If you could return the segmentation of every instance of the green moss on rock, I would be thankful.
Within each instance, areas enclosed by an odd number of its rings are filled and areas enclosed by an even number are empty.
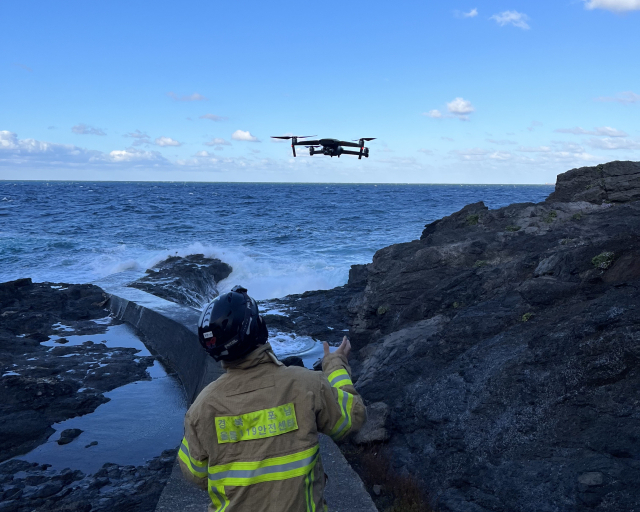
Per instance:
[[[613,262],[615,258],[615,253],[609,251],[605,251],[596,256],[592,258],[591,263],[596,267],[603,270],[609,268]]]

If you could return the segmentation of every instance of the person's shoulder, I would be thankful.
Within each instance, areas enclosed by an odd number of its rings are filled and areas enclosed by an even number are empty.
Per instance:
[[[322,372],[314,371],[303,367],[295,366],[288,367],[279,367],[277,374],[279,378],[297,381],[301,383],[306,383],[310,385],[317,384],[323,376]]]
[[[205,404],[210,402],[212,398],[219,396],[221,389],[226,385],[229,378],[229,374],[223,374],[214,381],[210,383],[202,389],[194,401],[191,407],[192,409],[203,406]]]

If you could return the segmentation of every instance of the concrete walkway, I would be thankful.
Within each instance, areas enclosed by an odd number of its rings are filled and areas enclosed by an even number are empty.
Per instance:
[[[141,276],[136,272],[117,274],[95,283],[110,295],[109,306],[115,317],[130,324],[144,335],[146,344],[176,370],[191,403],[202,388],[222,374],[221,366],[207,355],[198,342],[196,329],[199,313],[194,309],[178,305],[126,285]],[[324,468],[329,478],[325,492],[330,512],[378,512],[359,477],[349,465],[340,451],[330,438],[320,435],[321,454]],[[206,512],[209,501],[209,495],[184,481],[177,462],[157,505],[156,512],[194,511]]]
[[[378,512],[359,477],[347,462],[337,446],[328,436],[320,435],[320,442],[322,461],[325,471],[329,477],[325,491],[325,496],[330,512]],[[191,512],[206,512],[210,500],[207,493],[189,484],[183,478],[177,461],[170,478],[159,500],[155,512],[174,512],[178,511]]]

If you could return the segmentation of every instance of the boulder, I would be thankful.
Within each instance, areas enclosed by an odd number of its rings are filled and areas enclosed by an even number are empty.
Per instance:
[[[570,170],[558,176],[555,191],[548,197],[547,202],[566,202],[585,201],[600,204],[604,201],[615,203],[623,203],[640,199],[640,163],[629,161],[616,161],[592,167],[586,167]]]
[[[367,406],[367,420],[363,427],[354,437],[355,444],[368,444],[376,442],[382,442],[387,440],[389,436],[386,428],[386,424],[389,413],[389,406],[383,402],[377,402]]]
[[[62,431],[60,437],[57,441],[58,445],[64,445],[70,443],[78,437],[79,437],[83,430],[75,428],[71,429],[66,429]]]
[[[219,295],[217,284],[231,274],[232,267],[216,258],[208,258],[201,254],[183,257],[175,256],[167,258],[146,271],[146,275],[129,285],[170,301],[197,308],[201,308]]]

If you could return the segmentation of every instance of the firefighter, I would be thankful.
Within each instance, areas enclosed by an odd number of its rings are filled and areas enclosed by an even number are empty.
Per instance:
[[[286,367],[276,358],[268,341],[268,331],[256,303],[241,286],[235,286],[231,292],[222,295],[208,305],[201,315],[198,328],[200,342],[207,352],[226,369],[226,373],[202,391],[187,412],[185,419],[185,434],[179,453],[179,461],[183,473],[188,480],[208,492],[211,499],[209,512],[322,512],[327,510],[323,495],[325,477],[319,453],[318,433],[324,433],[338,441],[362,426],[366,418],[366,409],[352,382],[348,358],[351,346],[346,336],[337,350],[330,354],[328,343],[324,343],[323,372],[316,372],[295,366]]]

